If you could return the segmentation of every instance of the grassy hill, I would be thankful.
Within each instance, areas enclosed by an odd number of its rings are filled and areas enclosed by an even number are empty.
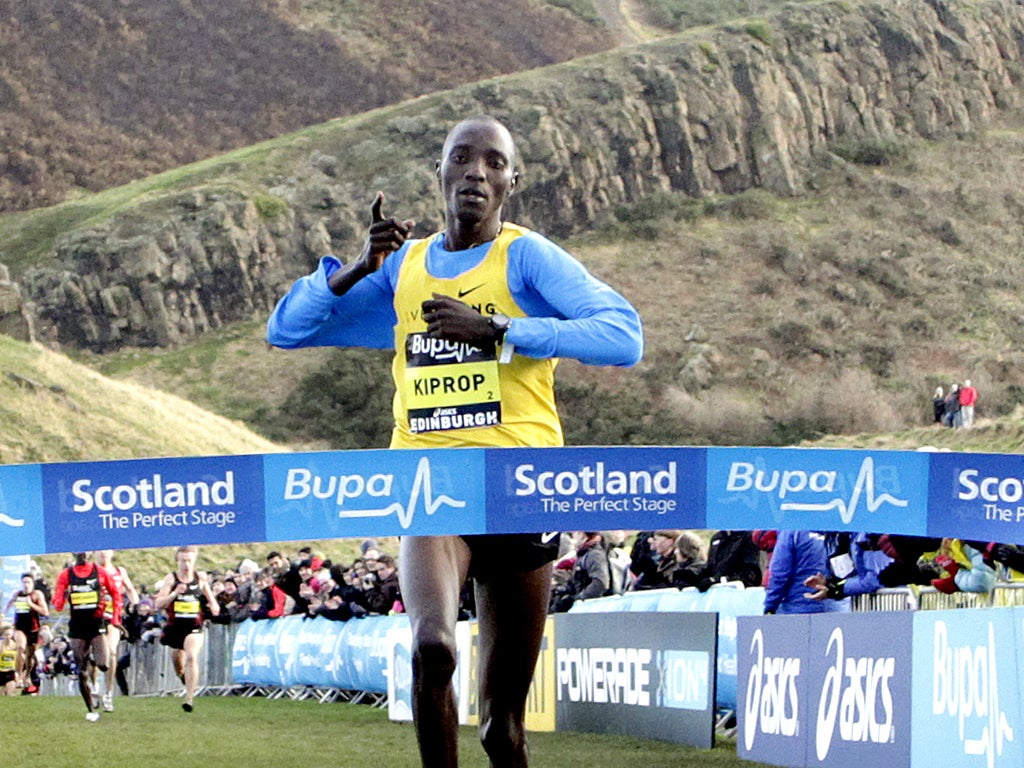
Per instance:
[[[596,274],[622,290],[640,309],[647,333],[647,357],[635,370],[598,370],[571,363],[559,367],[559,396],[571,444],[796,444],[909,449],[925,445],[960,450],[1017,452],[1024,436],[1020,403],[1024,402],[1024,229],[1024,196],[1018,182],[1024,172],[1024,122],[1007,113],[1000,125],[980,134],[883,145],[837,145],[818,159],[811,182],[800,197],[779,198],[759,190],[699,200],[663,194],[603,212],[586,233],[563,242]],[[384,445],[389,382],[383,357],[326,350],[268,351],[262,341],[262,322],[256,321],[222,328],[178,349],[124,349],[102,356],[73,352],[77,364],[49,350],[0,340],[0,463],[54,461]],[[81,192],[65,205],[0,218],[0,249],[24,254],[23,270],[72,225],[102,220],[113,212],[177,189],[241,188],[276,175],[329,134],[341,149],[359,149],[363,121],[355,115],[94,194]],[[931,392],[968,377],[979,387],[978,429],[954,432],[929,426]],[[681,13],[708,11],[707,3],[637,2],[623,5],[652,30],[713,20]],[[124,553],[123,562],[152,580],[171,564],[170,552]],[[290,3],[288,13],[312,13],[293,28],[310,30],[326,18],[344,22],[335,3]],[[231,565],[260,546],[208,553],[207,567]],[[350,558],[352,542],[317,543],[327,553]],[[756,12],[770,3],[720,4],[731,13]],[[587,3],[564,2],[581,19],[588,18]],[[168,156],[128,173],[166,166]],[[97,189],[105,184],[78,180],[73,186]],[[151,156],[160,146],[140,137]],[[7,98],[0,71],[0,110]],[[99,149],[104,141],[82,134]]]
[[[257,435],[240,422],[217,415],[173,394],[128,381],[117,381],[40,346],[25,344],[0,335],[0,464],[43,463],[182,456],[230,455],[280,452],[288,449]],[[247,556],[262,564],[269,549],[276,548],[290,556],[301,546],[310,545],[325,556],[341,560],[353,560],[359,541],[308,541],[271,544],[266,543],[208,546],[201,549],[201,564],[208,569],[234,567]],[[174,566],[173,547],[123,551],[117,557],[140,584],[150,586]],[[53,577],[68,557],[66,553],[36,557],[45,573]],[[383,543],[395,552],[396,542],[387,539]]]
[[[1019,257],[1024,248],[1024,201],[1018,181],[1024,170],[1023,124],[1008,115],[1003,124],[980,135],[877,147],[839,146],[820,158],[804,196],[779,198],[760,190],[699,200],[663,194],[610,210],[591,222],[591,231],[563,242],[597,275],[623,291],[641,309],[647,341],[646,359],[634,370],[595,369],[567,362],[559,368],[559,393],[570,442],[598,444],[788,444],[825,435],[892,432],[927,424],[934,387],[970,378],[980,390],[979,417],[1008,416],[1024,398],[1024,272]],[[180,349],[124,350],[100,356],[77,353],[79,359],[109,375],[180,393],[203,407],[244,422],[278,442],[310,446],[375,447],[386,445],[389,381],[384,358],[324,350],[266,351],[261,320],[220,330]],[[236,166],[238,179],[262,172],[300,138],[292,137],[262,147]],[[33,219],[62,215],[51,209],[0,221],[10,235],[28,237]],[[96,195],[95,205],[128,193],[125,187]],[[229,174],[231,163],[221,158],[218,174]],[[317,129],[348,132],[348,123]],[[190,167],[179,172],[184,179],[200,171]]]
[[[68,0],[57,4],[3,3],[0,37],[0,119],[5,139],[0,151],[0,212],[51,205],[328,120],[501,74],[528,69],[726,19],[765,12],[787,0],[467,0],[457,5],[436,0],[405,3],[392,0],[164,0],[144,3],[96,3]]]

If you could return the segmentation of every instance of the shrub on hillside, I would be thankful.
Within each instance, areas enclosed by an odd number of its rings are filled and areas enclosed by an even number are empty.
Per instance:
[[[846,160],[860,165],[879,166],[887,166],[906,161],[910,155],[910,145],[906,142],[878,137],[862,137],[864,138],[844,139],[833,142],[829,147],[832,152]]]

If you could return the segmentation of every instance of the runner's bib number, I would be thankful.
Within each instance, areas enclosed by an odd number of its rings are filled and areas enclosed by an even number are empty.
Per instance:
[[[427,338],[425,333],[412,333],[406,337],[405,401],[407,406],[410,431],[414,433],[491,426],[501,424],[501,402],[499,384],[498,363],[494,350],[486,350],[467,344]]]

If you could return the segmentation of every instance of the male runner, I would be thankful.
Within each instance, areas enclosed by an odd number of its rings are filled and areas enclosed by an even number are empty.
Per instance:
[[[36,664],[36,651],[41,623],[41,618],[47,616],[49,611],[46,598],[43,592],[35,587],[35,579],[32,573],[24,573],[21,578],[22,589],[14,593],[4,610],[5,614],[13,604],[15,611],[14,626],[14,638],[18,648],[17,677],[19,683],[28,694],[37,693],[37,688],[32,679]]]
[[[122,599],[116,602],[108,595],[104,601],[104,618],[107,622],[108,630],[104,637],[106,649],[104,681],[104,691],[102,697],[102,708],[104,712],[112,712],[120,641],[128,636],[122,621],[123,605],[123,596],[127,596],[130,605],[137,605],[139,596],[125,568],[113,563],[114,551],[109,549],[99,551],[99,565],[117,586]],[[96,686],[94,677],[93,686],[95,690]]]
[[[99,704],[98,697],[94,695],[92,680],[93,676],[91,667],[95,665],[100,671],[107,672],[105,635],[107,630],[103,605],[105,592],[114,602],[120,602],[121,594],[112,579],[91,560],[88,552],[75,552],[75,564],[62,570],[58,577],[53,596],[53,606],[56,611],[62,611],[66,603],[70,605],[68,638],[78,669],[78,681],[80,693],[87,707],[86,719],[94,723],[101,716],[95,711]]]
[[[207,574],[196,571],[195,565],[199,550],[194,546],[180,546],[176,552],[177,570],[164,578],[163,584],[155,599],[156,607],[167,611],[168,619],[162,632],[161,643],[171,648],[172,661],[175,671],[185,686],[185,697],[181,708],[187,713],[193,712],[195,695],[198,685],[200,656],[204,642],[204,623],[207,611],[212,616],[219,615],[219,604],[212,592]]]
[[[641,359],[643,343],[639,314],[622,296],[589,274],[579,262],[544,236],[502,220],[502,208],[519,181],[514,141],[506,127],[491,117],[475,117],[457,124],[446,137],[436,171],[445,208],[445,230],[422,240],[408,240],[414,222],[384,217],[381,192],[373,200],[368,238],[360,256],[344,266],[333,255],[323,258],[316,272],[297,281],[275,310],[268,323],[268,341],[276,347],[357,346],[394,349],[394,449],[481,446],[559,446],[564,442],[554,399],[554,369],[559,356],[597,365],[633,365]],[[460,589],[468,574],[475,578],[480,644],[480,737],[493,766],[526,767],[525,704],[541,642],[551,582],[551,562],[557,554],[558,535],[402,537],[400,548],[400,588],[413,630],[413,710],[423,766],[457,766],[457,712],[451,678],[456,662],[455,633]],[[468,395],[421,385],[443,365],[454,380],[483,383]]]

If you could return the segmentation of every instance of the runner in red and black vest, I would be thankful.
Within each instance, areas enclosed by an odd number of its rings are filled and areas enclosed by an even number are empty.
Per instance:
[[[14,626],[14,638],[18,647],[17,676],[18,684],[24,688],[25,693],[32,694],[38,690],[32,679],[36,661],[35,654],[42,617],[47,616],[49,611],[46,598],[43,592],[35,587],[35,579],[32,573],[24,573],[21,578],[22,589],[14,593],[4,610],[4,614],[13,606],[15,611]]]
[[[95,723],[99,718],[99,696],[92,691],[92,665],[105,672],[107,668],[105,638],[107,623],[104,617],[104,602],[108,597],[116,603],[121,601],[121,594],[113,580],[91,560],[89,552],[75,552],[75,565],[64,568],[58,577],[53,596],[53,606],[56,611],[62,611],[67,603],[70,607],[68,638],[78,669],[79,689],[87,708],[86,719]]]
[[[204,641],[204,622],[208,614],[214,616],[219,615],[219,605],[211,590],[207,573],[194,570],[199,550],[194,546],[182,546],[177,549],[178,571],[165,577],[162,586],[155,599],[156,606],[166,611],[168,617],[160,642],[170,648],[174,669],[185,686],[185,697],[181,708],[186,712],[192,712],[199,675],[199,659]]]

